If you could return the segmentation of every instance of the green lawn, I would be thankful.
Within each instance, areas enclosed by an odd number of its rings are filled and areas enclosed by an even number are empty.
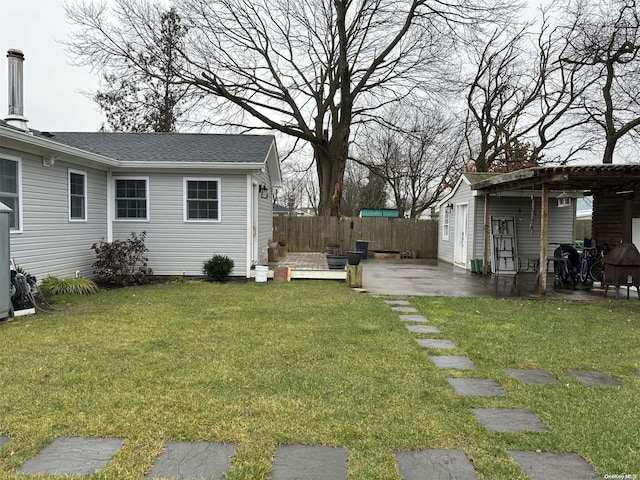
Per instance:
[[[411,303],[443,331],[438,337],[451,339],[480,369],[474,372],[438,371],[383,300],[352,292],[339,282],[245,283],[214,284],[192,281],[100,292],[92,297],[61,298],[65,311],[56,314],[24,317],[0,324],[3,348],[0,357],[0,435],[14,436],[14,440],[0,448],[0,479],[33,478],[12,473],[56,437],[68,435],[121,437],[127,440],[110,465],[91,479],[142,479],[168,439],[238,442],[228,479],[269,479],[271,459],[278,443],[328,444],[348,447],[350,480],[400,479],[393,457],[394,450],[437,448],[462,448],[475,465],[481,479],[527,479],[505,453],[509,449],[578,452],[602,474],[640,474],[640,377],[633,375],[640,370],[640,302],[627,300],[573,303],[559,301],[431,298],[412,298]],[[551,428],[551,433],[501,434],[487,432],[475,419],[471,407],[529,408]],[[446,381],[447,376],[477,376],[496,379],[509,391],[508,397],[471,399],[456,396]],[[621,388],[583,386],[563,373],[571,369],[598,369],[618,377],[626,384]],[[562,385],[526,386],[505,374],[503,368],[542,368],[562,379]]]

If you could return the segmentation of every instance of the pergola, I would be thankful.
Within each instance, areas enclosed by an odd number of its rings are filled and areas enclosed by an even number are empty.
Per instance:
[[[631,243],[633,197],[636,190],[640,191],[640,164],[620,165],[599,165],[538,167],[511,172],[486,179],[472,185],[478,196],[484,196],[484,272],[486,276],[488,245],[489,205],[490,196],[510,191],[521,190],[539,190],[541,194],[541,206],[540,219],[541,225],[539,275],[539,294],[546,294],[548,219],[548,200],[550,191],[578,191],[596,196],[600,194],[619,194],[624,199],[622,212],[611,212],[611,215],[619,215],[623,230],[622,240],[626,243]]]

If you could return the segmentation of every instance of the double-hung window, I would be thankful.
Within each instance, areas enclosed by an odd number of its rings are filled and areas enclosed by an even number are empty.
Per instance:
[[[69,211],[69,221],[87,221],[87,175],[85,172],[69,169],[68,172],[68,191],[69,197],[68,201]]]
[[[443,212],[442,219],[442,239],[446,241],[450,240],[449,239],[450,221],[451,216],[450,209],[443,206],[442,211]]]
[[[216,222],[220,221],[220,180],[216,178],[184,178],[184,222]]]
[[[118,220],[136,220],[149,221],[149,182],[147,177],[121,177],[115,179],[115,218]]]
[[[21,174],[21,166],[19,157],[5,156],[0,156],[0,202],[12,209],[9,222],[11,230],[17,231],[21,231]]]

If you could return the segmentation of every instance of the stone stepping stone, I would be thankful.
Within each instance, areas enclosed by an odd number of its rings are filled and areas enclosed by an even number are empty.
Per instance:
[[[602,372],[598,371],[568,371],[567,374],[585,385],[592,386],[623,386],[623,383],[617,379]]]
[[[0,436],[0,447],[4,444],[12,440],[12,437]]]
[[[538,417],[525,409],[482,408],[474,408],[473,411],[478,419],[487,429],[498,432],[521,432],[525,431],[542,432],[546,432],[550,431]]]
[[[452,341],[445,339],[416,339],[419,345],[426,348],[443,349],[456,349],[457,347]]]
[[[429,320],[425,317],[421,315],[400,315],[399,318],[400,321],[406,322],[425,323],[429,323]]]
[[[440,333],[439,329],[435,326],[431,325],[405,325],[409,332],[414,333],[421,334]]]
[[[385,303],[392,305],[409,306],[410,304],[410,302],[406,300],[386,300]]]
[[[561,454],[548,452],[516,451],[508,451],[509,454],[516,462],[525,473],[535,480],[597,480],[601,478],[593,469],[582,457],[575,453],[565,454]]]
[[[471,359],[467,357],[463,356],[430,355],[429,356],[430,360],[432,361],[437,368],[444,369],[472,370],[477,368]]]
[[[195,442],[171,441],[166,446],[145,478],[206,479],[221,479],[229,468],[230,459],[235,453],[237,445],[230,443],[222,443],[201,441]]]
[[[555,377],[543,370],[539,369],[505,369],[506,373],[514,377],[524,384],[560,384],[561,382]]]
[[[90,475],[105,467],[117,451],[122,447],[124,439],[110,438],[68,437],[59,437],[52,442],[39,452],[36,456],[29,460],[20,468],[19,472],[27,474],[60,475]]]
[[[447,380],[454,389],[457,394],[461,396],[504,396],[508,394],[496,381],[489,379],[459,378],[447,378]]]
[[[346,448],[323,446],[289,445],[279,445],[276,449],[276,454],[272,466],[272,480],[345,480],[347,476],[347,461],[348,457]]]
[[[475,470],[463,451],[459,450],[424,450],[420,451],[414,451],[396,452],[395,457],[403,479],[406,480],[423,480],[427,479],[450,480],[476,480],[477,476]]]
[[[416,313],[419,311],[413,307],[407,306],[395,306],[397,307],[393,307],[390,309],[397,312],[410,313]]]

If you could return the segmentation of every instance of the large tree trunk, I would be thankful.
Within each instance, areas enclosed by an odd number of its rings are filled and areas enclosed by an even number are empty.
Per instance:
[[[314,145],[314,152],[319,183],[320,197],[319,214],[323,216],[340,216],[340,205],[342,194],[344,175],[348,154],[348,147],[349,127],[341,126],[334,132],[330,140]]]

